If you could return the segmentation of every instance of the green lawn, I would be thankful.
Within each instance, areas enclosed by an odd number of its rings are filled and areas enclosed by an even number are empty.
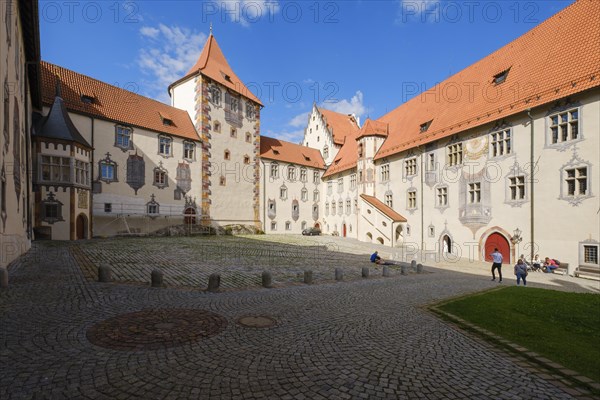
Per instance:
[[[569,293],[543,289],[519,287],[508,287],[503,289],[460,299],[441,305],[440,309],[477,325],[588,377],[600,383],[600,295],[594,294]]]

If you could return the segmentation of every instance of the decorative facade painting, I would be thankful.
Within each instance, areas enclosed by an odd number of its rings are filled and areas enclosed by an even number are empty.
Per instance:
[[[181,193],[185,194],[191,190],[191,185],[192,181],[191,176],[191,172],[189,164],[183,163],[179,163],[177,168],[176,175],[176,181],[177,187],[181,192]]]
[[[128,157],[127,164],[127,170],[126,183],[134,190],[136,195],[139,189],[145,185],[145,162],[143,156],[138,155],[136,151],[136,154],[132,154]]]
[[[299,219],[299,203],[296,199],[292,201],[292,218],[295,222],[296,221]]]
[[[272,219],[271,220],[275,219],[276,215],[276,201],[273,199],[268,199],[268,218]]]

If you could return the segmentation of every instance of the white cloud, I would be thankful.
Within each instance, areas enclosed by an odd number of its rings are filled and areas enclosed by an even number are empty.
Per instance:
[[[279,0],[221,0],[221,1],[209,3],[219,8],[222,17],[226,16],[232,21],[246,27],[250,26],[250,24],[255,23],[262,19],[272,19],[275,14],[280,10]]]
[[[145,26],[140,29],[140,33],[144,36],[146,36],[152,38],[157,38],[160,32],[160,30],[156,28]]]
[[[363,94],[359,89],[355,94],[350,100],[344,99],[336,101],[327,101],[322,103],[322,106],[327,109],[337,112],[345,114],[354,114],[358,117],[362,117],[367,111],[367,107],[363,104]]]
[[[304,129],[299,129],[301,130],[290,131],[276,132],[268,131],[266,136],[274,137],[278,139],[286,141],[297,144],[301,144],[304,137]]]
[[[174,26],[167,26],[160,23],[158,27],[145,26],[140,29],[140,33],[148,46],[140,49],[137,59],[137,63],[143,72],[150,76],[150,81],[144,85],[148,95],[161,101],[168,100],[166,93],[168,85],[183,77],[188,70],[192,67],[197,60],[207,37],[205,33],[194,31],[184,27]]]
[[[307,125],[308,119],[310,112],[306,112],[301,114],[300,114],[291,119],[289,123],[287,124],[293,127],[304,127]]]

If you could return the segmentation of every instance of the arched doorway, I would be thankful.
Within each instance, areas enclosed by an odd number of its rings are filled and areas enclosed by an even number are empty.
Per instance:
[[[452,243],[451,239],[448,235],[444,235],[442,239],[442,251],[444,254],[448,254],[452,253]]]
[[[404,238],[403,233],[403,229],[402,225],[398,225],[395,231],[395,240],[396,246],[400,246],[403,244]]]
[[[87,221],[87,217],[83,214],[81,214],[77,217],[76,222],[76,239],[79,240],[83,239],[87,239],[87,228],[88,226]]]
[[[195,225],[196,223],[196,209],[192,207],[188,207],[185,211],[184,224],[187,225]]]
[[[342,237],[346,237],[347,234],[347,230],[345,222],[342,226]]]
[[[497,232],[494,232],[488,236],[485,242],[484,250],[485,260],[491,262],[492,260],[491,254],[496,247],[501,254],[502,254],[504,262],[509,264],[511,263],[510,256],[510,246],[508,240],[501,234]]]

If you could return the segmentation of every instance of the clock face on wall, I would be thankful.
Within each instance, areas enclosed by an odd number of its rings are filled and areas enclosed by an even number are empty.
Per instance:
[[[488,144],[488,137],[477,137],[467,141],[465,149],[466,151],[465,158],[471,160],[476,160],[487,154]]]

